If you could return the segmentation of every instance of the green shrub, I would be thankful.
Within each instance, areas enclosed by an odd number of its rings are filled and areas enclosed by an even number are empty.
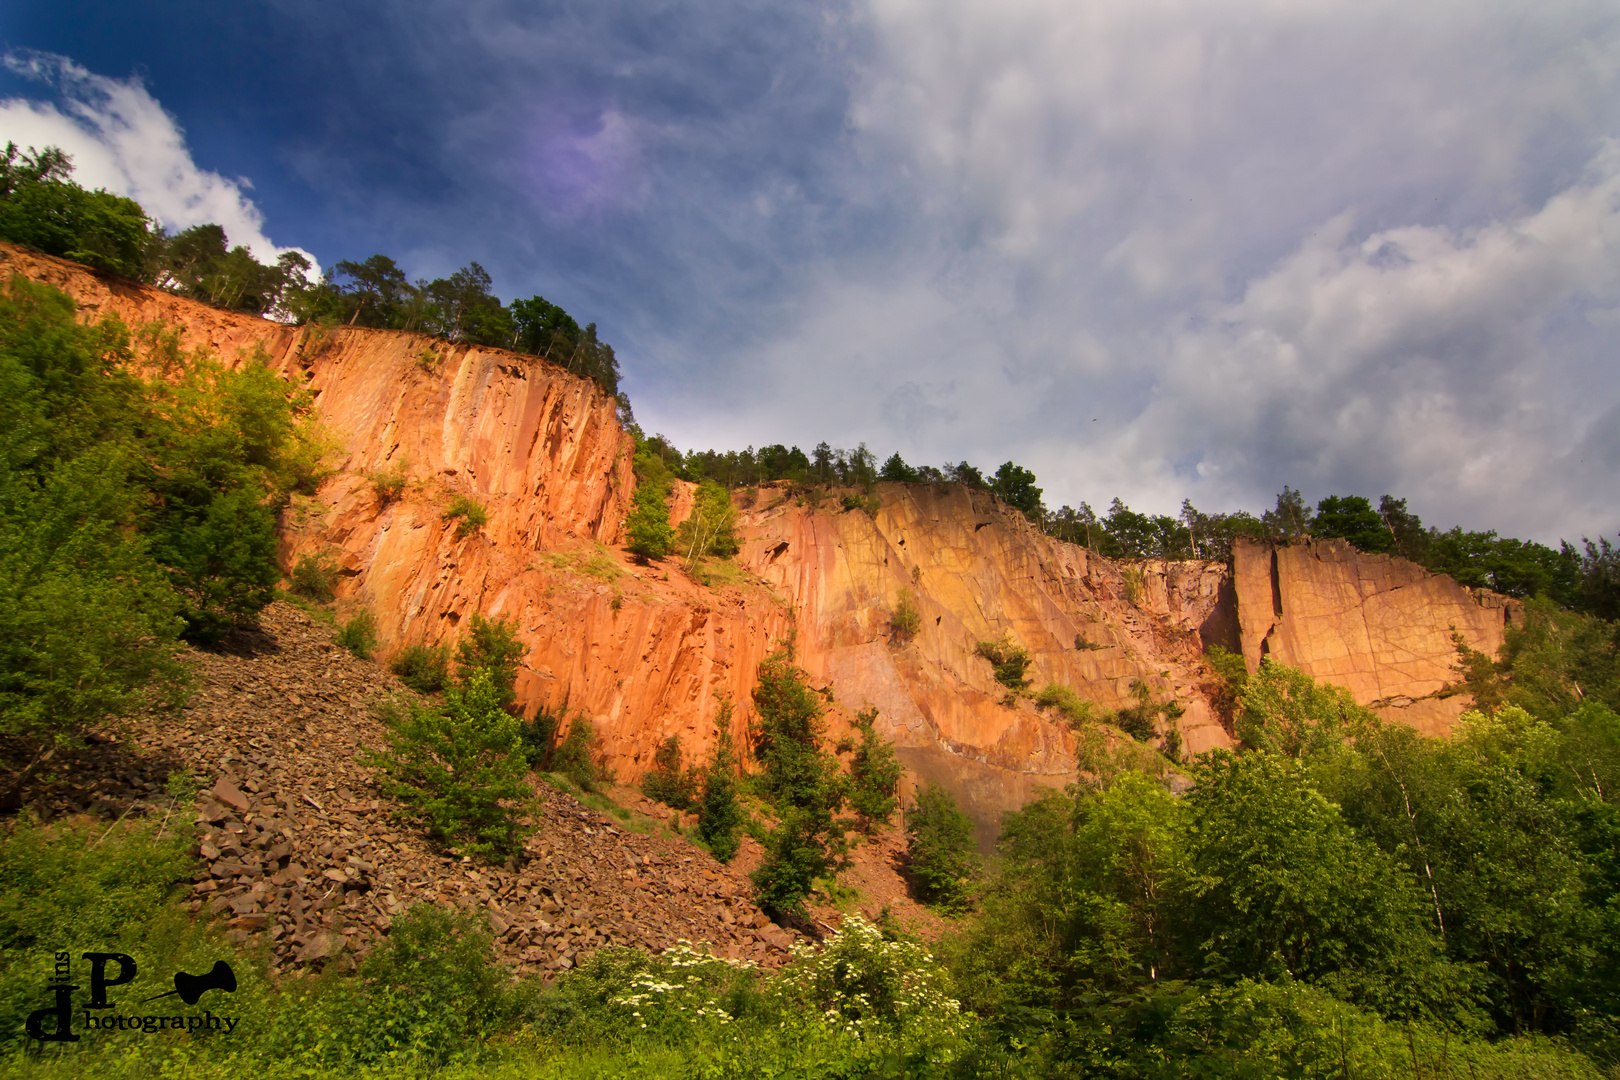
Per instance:
[[[308,554],[301,557],[289,575],[292,593],[318,603],[330,603],[335,597],[335,586],[338,575],[337,563],[327,554],[318,555]]]
[[[515,712],[515,685],[519,664],[528,649],[517,639],[515,623],[504,617],[491,620],[475,613],[470,619],[468,632],[457,645],[458,678],[465,682],[477,669],[488,672],[499,695],[500,707],[509,712]]]
[[[521,734],[525,759],[532,770],[549,771],[558,733],[564,728],[562,718],[545,709],[540,709],[532,719],[524,723]]]
[[[859,915],[849,915],[819,949],[802,951],[781,977],[783,995],[807,1013],[843,1026],[869,1040],[885,1032],[910,1031],[940,1037],[965,1032],[972,1021],[948,993],[949,977],[920,944],[885,939],[882,931]]]
[[[642,560],[661,559],[671,551],[675,540],[675,531],[669,524],[669,498],[671,477],[661,456],[649,450],[642,450],[635,457],[635,472],[639,481],[633,495],[631,511],[625,523],[629,551]]]
[[[455,535],[456,539],[461,539],[476,531],[487,523],[487,513],[484,507],[476,501],[465,496],[456,495],[442,516],[445,521],[460,519]]]
[[[714,752],[702,778],[702,786],[697,800],[698,834],[713,856],[721,862],[730,862],[739,848],[738,832],[746,816],[737,796],[737,765],[730,728],[732,706],[729,700],[722,702],[717,720],[718,734]]]
[[[341,625],[334,642],[361,659],[371,659],[379,645],[377,621],[375,615],[368,609],[362,609]]]
[[[408,646],[398,652],[390,663],[390,670],[412,689],[424,694],[439,693],[449,684],[449,647],[444,644],[430,646],[418,644]]]
[[[402,802],[424,821],[430,834],[461,853],[498,860],[517,853],[531,828],[517,819],[534,808],[531,792],[524,779],[529,768],[522,748],[521,722],[499,708],[499,694],[489,673],[480,669],[460,686],[452,687],[442,708],[413,707],[406,716],[386,717],[388,751],[368,754],[366,763],[386,773],[381,786],[387,795]]]
[[[895,639],[904,642],[911,640],[920,629],[921,621],[911,590],[901,590],[890,622],[891,632]]]
[[[996,641],[980,641],[976,647],[976,654],[992,663],[996,680],[1015,694],[1027,690],[1030,680],[1024,677],[1031,660],[1029,653],[1008,636]]]
[[[950,793],[936,785],[929,784],[917,792],[916,803],[906,816],[907,847],[905,861],[906,874],[918,899],[950,911],[962,910],[966,906],[968,889],[975,875],[972,823],[959,809]]]
[[[1216,680],[1208,689],[1213,710],[1229,734],[1235,732],[1237,710],[1248,679],[1247,663],[1241,654],[1231,652],[1220,645],[1212,645],[1204,652],[1204,658],[1216,675]]]
[[[679,735],[672,734],[660,743],[655,753],[653,769],[643,774],[639,788],[647,798],[680,811],[691,810],[701,782],[701,773],[695,768],[683,769],[681,741]]]
[[[610,776],[598,757],[598,738],[593,721],[582,715],[577,715],[572,721],[564,738],[551,754],[550,771],[560,774],[584,791],[596,792],[602,784],[610,782]]]
[[[1070,725],[1077,729],[1097,718],[1097,708],[1094,702],[1080,698],[1071,688],[1057,684],[1047,684],[1035,698],[1035,703],[1041,707],[1048,707],[1057,709]]]
[[[817,879],[833,877],[842,867],[844,840],[831,815],[822,809],[789,809],[766,838],[764,861],[749,877],[756,888],[756,903],[774,917],[808,917],[803,901],[811,892]]]
[[[1077,632],[1074,641],[1074,646],[1077,651],[1084,651],[1101,650],[1110,647],[1104,644],[1087,640],[1082,633]]]
[[[677,530],[677,544],[689,563],[706,554],[726,559],[737,552],[738,544],[735,535],[736,512],[728,490],[711,480],[704,480],[695,492],[692,512]]]
[[[879,712],[872,708],[858,713],[856,722],[862,737],[850,766],[850,806],[860,815],[866,832],[889,824],[899,804],[899,784],[903,770],[892,745],[876,734],[874,725]]]
[[[402,460],[387,468],[373,471],[366,474],[366,478],[371,485],[380,505],[385,506],[401,498],[410,482],[409,463]]]

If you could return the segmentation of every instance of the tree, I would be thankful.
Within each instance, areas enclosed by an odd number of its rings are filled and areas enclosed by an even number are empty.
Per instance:
[[[1264,657],[1256,674],[1244,677],[1234,725],[1236,734],[1245,747],[1295,757],[1307,755],[1376,729],[1381,724],[1377,715],[1356,703],[1347,689],[1329,684],[1317,684],[1309,675]]]
[[[916,470],[908,465],[897,451],[885,461],[879,474],[879,479],[889,482],[915,483],[921,478]]]
[[[676,532],[670,525],[668,500],[671,480],[663,459],[648,449],[637,451],[634,468],[639,481],[632,497],[632,510],[626,521],[627,549],[642,560],[663,558],[671,551]]]
[[[1360,496],[1328,496],[1319,501],[1312,525],[1313,535],[1322,538],[1344,538],[1360,551],[1379,553],[1389,551],[1395,544],[1395,536],[1383,517],[1373,509],[1369,500]]]
[[[697,806],[699,835],[717,860],[729,863],[735,855],[739,845],[737,833],[747,817],[736,795],[737,765],[731,732],[732,702],[723,699],[716,719],[717,737],[713,755],[703,775]]]
[[[474,612],[470,620],[467,635],[456,645],[459,664],[458,679],[465,685],[479,670],[486,671],[496,691],[499,707],[513,712],[516,704],[515,687],[517,672],[527,649],[517,638],[515,624],[505,616],[492,620]]]
[[[875,733],[875,722],[879,712],[874,707],[857,714],[856,723],[862,737],[850,766],[851,788],[849,800],[852,807],[861,818],[866,831],[888,825],[899,803],[898,786],[903,770],[892,745]]]
[[[907,849],[905,869],[919,900],[957,911],[965,906],[968,887],[974,876],[972,824],[946,789],[930,784],[917,791],[916,802],[906,816]]]
[[[150,232],[148,218],[136,201],[101,190],[88,191],[72,181],[72,159],[58,148],[21,152],[9,141],[0,160],[0,238],[131,278],[143,278]]]
[[[1178,912],[1185,946],[1207,971],[1227,978],[1287,976],[1327,985],[1338,994],[1393,1016],[1423,1016],[1466,998],[1466,978],[1444,961],[1430,902],[1411,874],[1375,845],[1355,833],[1335,804],[1325,799],[1299,763],[1265,751],[1236,756],[1220,750],[1202,758],[1186,800],[1188,812],[1180,890],[1185,898]]]
[[[662,741],[655,752],[653,768],[642,775],[640,786],[642,793],[648,798],[680,811],[690,810],[697,795],[702,777],[697,768],[683,769],[683,755],[679,734],[672,734]]]
[[[368,754],[367,763],[384,771],[383,792],[407,805],[423,819],[431,835],[463,854],[495,859],[517,854],[528,831],[514,816],[532,809],[532,795],[523,780],[529,768],[523,752],[520,722],[501,708],[499,690],[488,669],[477,669],[460,686],[452,687],[442,708],[413,707],[405,717],[389,718],[386,752]]]
[[[728,490],[716,483],[706,480],[698,488],[694,496],[692,512],[677,531],[677,542],[690,563],[701,556],[708,555],[724,558],[734,554],[738,548],[734,532],[736,514]]]
[[[1027,519],[1038,525],[1044,518],[1045,508],[1042,499],[1042,489],[1035,486],[1036,475],[1008,460],[997,470],[991,490],[1010,505],[1022,512]]]

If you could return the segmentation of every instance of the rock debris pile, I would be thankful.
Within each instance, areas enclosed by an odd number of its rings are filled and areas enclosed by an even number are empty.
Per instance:
[[[609,944],[662,949],[681,939],[710,943],[718,954],[770,964],[785,959],[792,935],[774,924],[753,904],[747,879],[676,836],[632,831],[621,821],[540,783],[541,820],[516,871],[463,860],[440,850],[374,790],[370,771],[356,761],[361,749],[383,747],[383,728],[371,710],[378,696],[411,693],[374,663],[359,660],[331,643],[331,631],[289,604],[277,603],[263,613],[260,632],[240,640],[235,651],[195,653],[200,689],[179,718],[152,722],[135,734],[143,754],[182,765],[204,780],[195,817],[201,865],[192,885],[191,911],[226,919],[236,941],[269,934],[280,967],[333,963],[347,969],[388,931],[394,918],[419,901],[486,911],[503,959],[540,974],[566,970],[586,953]],[[137,784],[120,794],[152,798],[160,766],[124,767]],[[69,800],[59,811],[84,809]]]

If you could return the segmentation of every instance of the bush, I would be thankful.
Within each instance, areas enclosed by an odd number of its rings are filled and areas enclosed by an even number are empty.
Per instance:
[[[916,803],[906,817],[907,848],[906,872],[918,900],[952,911],[966,908],[968,888],[975,875],[972,823],[960,810],[949,792],[932,783],[918,791]]]
[[[524,723],[521,734],[524,754],[530,768],[534,770],[548,770],[558,734],[563,728],[562,718],[542,708],[532,719]]]
[[[366,473],[366,478],[371,485],[380,505],[385,506],[401,498],[409,484],[410,478],[408,462],[400,461],[387,468]]]
[[[642,450],[635,457],[635,470],[639,481],[632,497],[631,512],[625,523],[628,550],[642,560],[661,559],[669,553],[675,541],[675,531],[669,524],[669,496],[671,477],[662,457],[650,450]]]
[[[476,501],[465,496],[458,495],[454,497],[441,518],[445,521],[461,519],[454,536],[459,540],[476,531],[487,523],[487,513],[484,507]]]
[[[734,532],[736,513],[727,490],[711,480],[704,480],[695,492],[692,512],[677,531],[677,544],[690,562],[704,555],[726,558],[736,553],[738,545]]]
[[[1163,726],[1161,749],[1172,761],[1179,759],[1182,743],[1178,721],[1185,711],[1184,707],[1173,700],[1157,704],[1153,699],[1152,689],[1140,680],[1133,683],[1131,691],[1136,704],[1119,709],[1110,718],[1120,729],[1139,742],[1147,742],[1160,734],[1159,727]]]
[[[505,617],[491,620],[475,613],[470,620],[467,635],[457,644],[458,678],[464,682],[476,671],[483,670],[488,672],[499,695],[499,706],[509,712],[515,712],[515,684],[519,663],[528,650],[516,637],[515,624]]]
[[[443,644],[431,646],[418,644],[406,647],[396,654],[390,664],[390,670],[412,689],[424,694],[439,693],[449,684],[449,647]]]
[[[911,640],[920,629],[921,621],[911,590],[901,590],[895,608],[890,620],[891,632],[895,639],[904,642]]]
[[[362,609],[341,625],[334,642],[361,659],[371,659],[379,645],[377,621],[373,613],[368,609]]]
[[[694,768],[683,770],[681,741],[678,735],[673,734],[660,743],[655,753],[654,768],[643,775],[639,788],[647,798],[680,811],[691,810],[701,779],[701,774]]]
[[[977,644],[975,653],[992,664],[996,680],[1015,693],[1026,691],[1031,681],[1023,676],[1031,661],[1029,653],[1008,636],[995,642],[982,641]]]
[[[583,790],[594,792],[604,783],[609,782],[609,776],[598,757],[598,738],[593,722],[583,715],[577,715],[571,723],[566,736],[551,754],[550,770],[563,776]]]
[[[335,586],[338,575],[338,567],[330,555],[305,555],[301,557],[289,575],[292,593],[318,603],[330,603],[335,597]]]
[[[872,1038],[885,1031],[923,1030],[934,1036],[959,1034],[971,1023],[958,1002],[947,993],[949,979],[923,947],[915,943],[886,940],[881,930],[858,915],[849,915],[819,949],[797,951],[793,965],[783,973],[784,995],[797,1002],[805,1013],[840,1025],[863,1038]]]
[[[704,774],[697,804],[699,836],[716,859],[722,862],[730,862],[739,848],[738,832],[746,816],[737,797],[737,766],[730,729],[732,707],[730,701],[723,701],[717,718],[718,734],[714,753]]]
[[[749,876],[756,889],[756,903],[774,917],[794,916],[807,919],[804,901],[818,878],[832,878],[842,867],[843,837],[835,834],[835,824],[830,814],[813,810],[790,809],[766,838],[764,862]]]
[[[1056,708],[1071,725],[1077,729],[1096,719],[1097,709],[1094,702],[1081,698],[1070,688],[1057,684],[1047,684],[1035,698],[1035,703],[1041,707]]]
[[[533,809],[532,794],[524,779],[529,767],[523,753],[520,721],[500,709],[499,694],[488,671],[475,671],[463,685],[451,688],[445,705],[438,708],[413,707],[407,716],[388,718],[387,752],[367,754],[367,764],[385,771],[382,790],[414,811],[426,823],[430,835],[463,854],[495,859],[517,854],[532,827],[521,825],[516,816]]]
[[[861,816],[866,831],[889,824],[899,804],[898,787],[903,771],[892,745],[876,734],[874,725],[879,712],[873,707],[858,714],[855,720],[862,736],[850,766],[851,788],[849,800],[851,807]]]

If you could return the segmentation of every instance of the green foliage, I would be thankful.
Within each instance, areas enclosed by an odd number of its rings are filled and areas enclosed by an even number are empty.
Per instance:
[[[403,495],[410,482],[409,462],[401,460],[388,467],[367,473],[365,477],[372,487],[380,506],[385,506],[400,499]]]
[[[1216,680],[1203,688],[1209,696],[1212,708],[1226,730],[1235,734],[1238,708],[1249,677],[1245,658],[1240,654],[1234,653],[1219,645],[1211,645],[1205,650],[1204,659],[1216,675]]]
[[[360,659],[371,659],[379,647],[378,627],[375,615],[368,609],[361,609],[342,624],[335,638],[335,643],[348,650]]]
[[[45,253],[78,261],[101,270],[133,278],[143,277],[150,224],[143,210],[133,200],[101,190],[88,191],[71,181],[72,160],[58,148],[23,152],[9,141],[0,160],[0,239],[32,247]]]
[[[990,488],[996,495],[1021,512],[1033,523],[1039,524],[1045,516],[1045,508],[1042,499],[1042,489],[1035,486],[1036,475],[1008,460],[997,471]]]
[[[737,852],[739,841],[738,833],[746,817],[737,795],[737,762],[730,730],[732,707],[730,700],[723,700],[716,719],[717,739],[713,755],[703,774],[697,805],[699,835],[714,857],[722,862],[730,862]]]
[[[784,649],[772,653],[759,663],[752,697],[759,717],[751,733],[755,758],[765,767],[760,786],[768,799],[777,806],[832,813],[842,805],[844,790],[837,763],[821,746],[824,730],[822,705],[808,685],[805,673],[792,663],[790,652]]]
[[[540,771],[549,770],[558,735],[564,730],[564,717],[542,708],[536,712],[535,716],[522,725],[521,737],[525,759],[530,769]]]
[[[792,663],[790,652],[783,648],[760,661],[753,696],[759,720],[751,733],[756,757],[765,767],[758,786],[779,812],[780,822],[766,840],[766,860],[753,877],[763,908],[777,915],[802,913],[802,901],[816,878],[827,878],[842,868],[844,855],[843,824],[834,818],[847,797],[847,785],[836,760],[822,747],[823,708],[806,681],[806,674]]]
[[[442,708],[412,707],[407,715],[387,717],[387,752],[370,754],[366,763],[386,773],[382,788],[387,795],[402,802],[423,820],[431,835],[460,853],[492,859],[506,858],[521,850],[523,839],[533,829],[518,820],[535,808],[524,777],[529,769],[522,749],[521,722],[501,709],[499,691],[489,671],[476,670],[460,686],[452,687]]]
[[[1179,760],[1181,749],[1181,735],[1178,721],[1185,711],[1184,707],[1174,700],[1155,702],[1152,689],[1146,682],[1138,680],[1132,683],[1131,691],[1135,704],[1124,707],[1109,715],[1109,720],[1138,742],[1147,742],[1156,737],[1160,737],[1160,750],[1172,761]]]
[[[1396,538],[1391,528],[1371,505],[1367,498],[1359,496],[1329,496],[1319,501],[1311,527],[1313,535],[1323,538],[1344,538],[1359,550],[1374,553],[1389,551],[1395,544]]]
[[[904,588],[899,594],[890,622],[891,633],[895,639],[903,643],[911,640],[920,629],[921,619],[912,592]]]
[[[676,537],[677,544],[689,562],[705,554],[727,559],[739,549],[734,532],[736,514],[728,490],[711,481],[704,481],[696,490],[691,514],[681,524]]]
[[[1322,750],[1379,725],[1378,716],[1355,702],[1348,690],[1327,684],[1317,685],[1308,675],[1266,658],[1262,660],[1258,673],[1246,679],[1239,703],[1234,729],[1244,746],[1297,757]]]
[[[263,315],[279,309],[284,295],[305,285],[304,276],[312,267],[308,260],[296,252],[284,253],[273,267],[258,263],[245,246],[229,248],[224,229],[216,224],[202,224],[172,236],[153,234],[147,247],[146,277],[160,286],[199,301],[220,307]]]
[[[908,465],[897,451],[885,461],[879,473],[879,479],[888,482],[913,483],[918,482],[921,478],[917,470]]]
[[[869,832],[875,827],[887,827],[899,805],[899,784],[903,770],[892,745],[877,734],[874,726],[879,711],[872,708],[858,713],[856,721],[861,737],[850,766],[849,806],[861,817],[865,829]]]
[[[478,1048],[490,1036],[510,1029],[533,1013],[539,988],[529,981],[514,981],[493,956],[493,939],[482,915],[418,903],[394,920],[387,939],[367,956],[361,968],[359,992],[350,1003],[359,1006],[347,1015],[335,1015],[334,1051],[356,1064],[405,1059],[417,1067],[441,1065]]]
[[[642,559],[661,559],[671,551],[675,540],[675,531],[668,523],[669,512],[670,476],[663,459],[651,450],[641,450],[636,454],[635,469],[639,481],[632,498],[631,512],[625,524],[629,552]]]
[[[449,669],[450,651],[447,644],[432,645],[418,644],[407,646],[399,651],[390,662],[390,670],[412,689],[422,694],[433,694],[444,690],[450,681]]]
[[[683,768],[683,754],[679,735],[673,734],[660,743],[654,755],[654,767],[642,775],[640,790],[648,798],[680,811],[692,810],[702,779],[702,774],[697,768]]]
[[[24,815],[0,832],[0,1047],[15,1049],[24,1041],[24,1026],[29,1013],[45,1004],[40,991],[49,977],[51,953],[68,950],[78,967],[84,951],[141,952],[161,930],[152,924],[167,912],[192,869],[188,838],[179,830],[160,831],[158,822],[99,823],[85,820],[40,826]]]
[[[610,782],[611,778],[601,762],[598,747],[599,740],[593,721],[581,714],[576,716],[570,724],[566,735],[551,753],[550,771],[562,775],[582,790],[596,792],[602,784]]]
[[[445,521],[460,519],[455,536],[459,540],[475,532],[487,523],[488,518],[486,509],[474,499],[459,495],[453,498],[442,516]]]
[[[981,641],[976,644],[976,654],[990,662],[993,668],[996,681],[1016,693],[1027,690],[1031,681],[1024,675],[1031,661],[1029,654],[1009,636],[996,641]]]
[[[805,949],[796,955],[796,962],[784,978],[786,1001],[833,1025],[867,1038],[884,1031],[925,1031],[936,1037],[960,1034],[970,1025],[958,1002],[948,994],[949,978],[921,945],[886,939],[879,928],[854,914],[817,950]]]
[[[1035,697],[1036,705],[1045,708],[1055,708],[1071,726],[1077,729],[1099,718],[1097,708],[1094,702],[1080,698],[1071,688],[1057,684],[1047,684]]]
[[[335,597],[335,587],[338,575],[338,566],[329,554],[307,554],[301,557],[289,575],[292,593],[318,603],[330,603]]]
[[[777,918],[792,916],[807,918],[803,900],[813,889],[817,879],[830,879],[843,868],[844,844],[841,827],[824,807],[799,808],[789,807],[766,839],[764,862],[749,876],[756,889],[756,901],[763,910]]]
[[[907,812],[905,822],[907,841],[905,870],[913,892],[919,900],[952,911],[965,910],[969,886],[976,875],[971,821],[960,811],[950,793],[937,785],[929,784],[917,791],[915,805]]]
[[[465,683],[479,670],[487,671],[498,694],[500,708],[515,713],[516,700],[515,687],[518,669],[527,650],[517,638],[515,624],[505,616],[490,620],[476,613],[470,618],[467,633],[457,644],[458,679]]]
[[[1181,881],[1184,945],[1210,973],[1239,977],[1268,978],[1282,973],[1327,986],[1340,996],[1394,1016],[1447,1016],[1467,1007],[1467,974],[1446,963],[1428,899],[1409,871],[1351,827],[1335,804],[1322,795],[1299,763],[1267,751],[1238,756],[1218,751],[1202,760],[1187,798],[1188,824],[1182,839],[1185,860]]]

